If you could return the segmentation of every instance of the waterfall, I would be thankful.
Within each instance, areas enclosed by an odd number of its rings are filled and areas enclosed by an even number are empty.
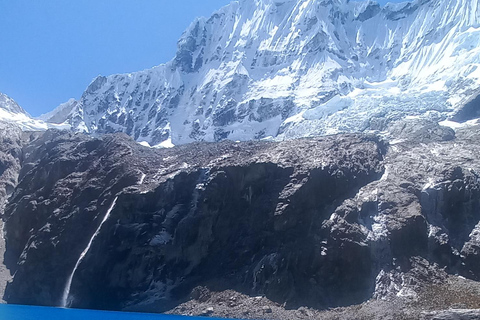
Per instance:
[[[138,183],[138,185],[142,185],[146,177],[146,174],[144,173],[142,173],[142,175]]]
[[[81,254],[67,280],[63,293],[61,303],[61,307],[68,307],[69,303],[68,299],[73,278],[78,267],[82,261],[89,250],[95,238],[100,231],[102,226],[106,222],[110,215],[110,214],[114,207],[118,198],[118,195],[113,201],[110,207],[107,211],[102,221],[91,238],[88,244]]]

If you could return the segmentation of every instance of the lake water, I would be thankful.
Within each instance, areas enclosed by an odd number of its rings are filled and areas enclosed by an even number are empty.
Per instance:
[[[0,320],[73,320],[155,320],[178,320],[201,319],[215,319],[213,318],[185,317],[179,316],[152,314],[100,311],[57,308],[26,306],[0,304]]]

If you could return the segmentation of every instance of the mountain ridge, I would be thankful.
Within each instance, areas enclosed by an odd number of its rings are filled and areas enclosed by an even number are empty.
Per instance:
[[[138,72],[96,77],[77,102],[69,101],[59,117],[55,111],[50,115],[64,121],[76,131],[95,133],[125,132],[137,141],[154,146],[168,146],[198,141],[270,139],[283,139],[348,132],[387,132],[392,124],[407,115],[441,121],[448,119],[473,97],[480,84],[480,6],[478,0],[421,0],[381,6],[374,1],[354,2],[343,0],[298,0],[242,0],[235,1],[213,13],[210,18],[196,18],[179,39],[176,56],[167,63]]]
[[[0,122],[5,122],[17,126],[23,130],[30,131],[43,131],[47,129],[52,126],[42,121],[35,120],[13,99],[7,95],[0,92]]]

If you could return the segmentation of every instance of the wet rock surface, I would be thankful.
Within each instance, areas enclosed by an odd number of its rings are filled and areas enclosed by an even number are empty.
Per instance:
[[[384,318],[415,319],[446,308],[467,309],[480,307],[475,297],[479,278],[480,232],[480,148],[477,144],[480,132],[476,126],[454,130],[429,123],[413,124],[408,122],[396,124],[395,137],[389,144],[374,135],[342,135],[277,142],[242,142],[200,143],[159,150],[142,147],[126,136],[117,134],[94,138],[79,134],[64,134],[52,131],[31,136],[23,145],[19,179],[4,212],[7,245],[6,262],[14,276],[5,293],[6,302],[59,306],[68,277],[90,240],[91,244],[73,277],[69,299],[71,307],[161,312],[246,318],[285,319],[317,317],[355,319],[356,309],[366,319]],[[93,241],[92,237],[115,199],[115,205]],[[467,281],[469,290],[457,290],[462,278]],[[442,303],[435,303],[443,296],[447,296]]]

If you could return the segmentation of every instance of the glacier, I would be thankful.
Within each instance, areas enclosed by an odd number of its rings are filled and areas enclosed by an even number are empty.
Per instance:
[[[53,119],[78,131],[93,133],[124,132],[143,144],[153,146],[170,146],[198,141],[269,139],[283,139],[348,132],[383,132],[395,121],[408,117],[428,118],[439,122],[449,120],[468,102],[480,94],[480,0],[419,0],[382,6],[371,0],[361,2],[344,0],[238,0],[220,9],[210,17],[196,19],[181,37],[175,57],[168,63],[138,72],[96,77],[78,100],[71,100],[47,116],[45,120]]]

